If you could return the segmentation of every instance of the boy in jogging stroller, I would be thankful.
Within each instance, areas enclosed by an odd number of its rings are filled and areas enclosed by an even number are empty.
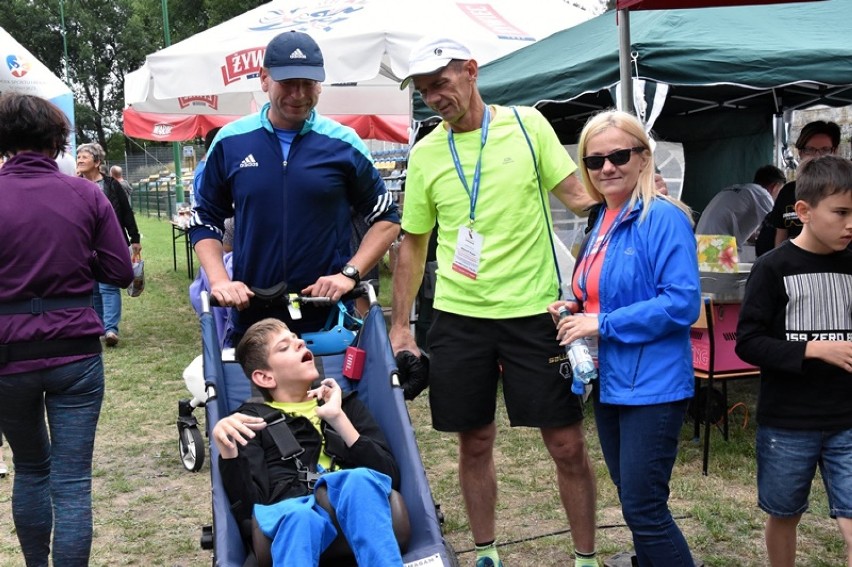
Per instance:
[[[315,388],[319,375],[312,352],[281,320],[268,318],[251,325],[237,347],[235,355],[246,375],[261,393],[264,401],[246,402],[236,412],[220,419],[210,434],[220,454],[218,463],[227,495],[243,534],[252,533],[253,547],[258,559],[267,555],[265,540],[272,539],[270,553],[277,565],[317,565],[321,553],[339,534],[331,517],[337,517],[339,530],[352,545],[352,551],[360,565],[398,567],[402,562],[400,549],[408,543],[408,517],[404,506],[397,509],[398,543],[394,536],[389,497],[399,486],[399,471],[380,428],[354,393],[344,394],[334,378],[326,378]]]
[[[302,352],[293,365],[302,376],[318,374],[321,384],[306,401],[316,405],[315,397],[323,398],[324,404],[316,408],[320,418],[330,412],[337,417],[338,402],[350,418],[350,423],[364,438],[347,447],[348,426],[335,423],[333,428],[343,439],[325,438],[325,449],[346,467],[368,464],[372,469],[362,469],[358,481],[380,495],[363,501],[361,488],[352,506],[381,511],[360,522],[361,530],[352,529],[351,507],[340,505],[344,491],[338,489],[334,475],[321,475],[323,468],[334,468],[334,460],[317,458],[317,440],[303,442],[301,434],[295,447],[280,449],[286,443],[271,434],[281,413],[266,404],[249,404],[241,409],[255,418],[225,418],[252,396],[250,381],[237,362],[223,360],[206,293],[202,295],[203,307],[201,321],[207,421],[210,427],[226,419],[211,435],[214,442],[210,443],[214,525],[201,540],[214,551],[213,566],[241,567],[264,559],[265,550],[282,553],[282,549],[306,541],[306,536],[259,538],[261,531],[273,536],[282,533],[279,513],[273,511],[271,520],[262,506],[251,509],[237,503],[232,507],[222,480],[233,473],[228,458],[243,448],[241,440],[251,445],[255,428],[264,428],[256,435],[266,450],[289,456],[302,478],[298,489],[292,484],[278,483],[278,492],[261,504],[284,500],[283,506],[291,506],[291,501],[305,504],[303,511],[314,521],[325,527],[327,514],[351,540],[339,536],[321,556],[320,565],[353,565],[357,557],[362,565],[382,565],[368,555],[370,548],[378,548],[393,564],[432,567],[458,565],[457,556],[441,534],[440,512],[434,504],[407,411],[381,308],[369,287],[371,308],[348,351],[362,353],[350,358],[343,351],[310,357],[298,346],[289,353]],[[320,506],[302,496],[289,500],[289,488],[303,491],[310,484],[328,487],[312,493]],[[393,515],[395,531],[379,530],[378,518],[386,518],[389,525]],[[321,539],[337,533],[337,528],[326,533],[325,528],[311,531]],[[389,497],[384,487],[397,486],[400,492]],[[310,339],[321,347],[326,340],[312,333]],[[405,508],[408,513],[408,531],[405,527]],[[305,420],[296,420],[296,425],[307,426]],[[371,455],[352,456],[361,450]],[[301,344],[298,339],[292,338],[292,346]],[[363,418],[371,413],[375,421]],[[295,423],[289,416],[283,421]],[[313,484],[316,478],[328,477]]]

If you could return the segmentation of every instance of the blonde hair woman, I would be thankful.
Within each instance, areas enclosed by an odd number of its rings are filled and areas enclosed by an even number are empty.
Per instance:
[[[581,133],[578,150],[584,185],[590,196],[599,202],[596,219],[578,257],[572,282],[576,300],[550,305],[554,318],[562,305],[582,316],[570,316],[559,322],[559,339],[563,345],[585,336],[598,340],[598,379],[594,389],[595,418],[604,458],[621,500],[623,515],[631,530],[639,566],[694,566],[688,546],[668,508],[669,483],[678,448],[679,434],[689,398],[693,396],[693,375],[689,329],[699,312],[700,294],[695,241],[689,207],[655,190],[652,144],[641,123],[632,115],[618,111],[606,111],[591,118]]]

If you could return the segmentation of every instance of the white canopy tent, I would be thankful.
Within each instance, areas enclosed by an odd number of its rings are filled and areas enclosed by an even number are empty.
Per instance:
[[[267,42],[280,32],[294,30],[308,33],[319,43],[324,55],[327,79],[317,110],[351,124],[359,117],[371,116],[376,122],[393,125],[397,141],[407,139],[411,113],[409,92],[400,92],[397,85],[406,74],[410,47],[424,36],[439,34],[457,38],[468,45],[481,65],[585,20],[592,15],[561,0],[483,0],[476,2],[465,0],[325,0],[275,0],[148,56],[143,67],[125,78],[126,112],[179,116],[246,115],[266,101],[258,76]]]
[[[74,101],[72,92],[66,84],[52,73],[48,68],[19,43],[4,29],[0,26],[0,56],[3,60],[0,66],[0,94],[7,92],[13,92],[38,96],[49,100],[55,104],[67,115],[71,128],[69,144],[72,151],[76,148],[75,137]]]

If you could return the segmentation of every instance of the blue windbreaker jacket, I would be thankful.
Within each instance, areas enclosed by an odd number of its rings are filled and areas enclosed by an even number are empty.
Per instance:
[[[350,239],[351,225],[350,205],[370,224],[380,220],[399,223],[398,209],[371,160],[367,147],[351,129],[313,112],[293,142],[285,162],[279,141],[267,116],[268,102],[260,112],[240,119],[223,127],[209,151],[190,229],[191,244],[207,238],[222,239],[225,219],[237,213],[235,223],[233,279],[255,287],[269,287],[285,280],[290,290],[299,290],[315,282],[318,277],[338,272],[352,256]]]
[[[640,200],[613,232],[603,263],[600,279],[599,352],[600,400],[605,403],[628,405],[644,405],[682,400],[693,396],[694,380],[689,332],[698,315],[701,303],[700,288],[695,238],[688,219],[674,204],[662,199],[656,199],[651,202],[647,216],[639,223],[639,217],[644,206]],[[597,223],[603,220],[600,214]]]

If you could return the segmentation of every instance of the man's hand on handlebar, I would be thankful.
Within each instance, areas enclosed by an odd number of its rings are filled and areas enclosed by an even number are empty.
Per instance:
[[[357,283],[354,280],[342,274],[336,274],[320,277],[315,283],[308,286],[301,291],[302,294],[314,297],[328,297],[333,301],[337,301],[344,295],[352,291]]]
[[[211,284],[210,295],[217,300],[220,306],[227,307],[235,307],[239,310],[245,309],[249,304],[250,298],[256,295],[243,282],[228,280]]]

